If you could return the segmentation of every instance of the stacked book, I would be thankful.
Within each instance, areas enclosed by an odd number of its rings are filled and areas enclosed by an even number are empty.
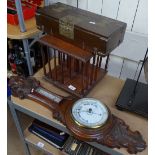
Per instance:
[[[41,138],[47,142],[51,144],[57,148],[60,149],[62,149],[65,143],[69,136],[68,134],[61,131],[55,128],[37,120],[34,120],[30,127],[29,126],[29,131],[34,134]]]
[[[71,136],[68,135],[68,134],[61,131],[49,125],[37,120],[34,120],[29,128],[28,128],[30,132],[43,139],[44,140],[57,148],[62,150],[64,154],[71,155],[111,155],[94,147],[90,145],[89,144],[82,141],[76,139]]]
[[[111,155],[94,147],[84,142],[78,140],[70,136],[67,141],[65,145],[64,144],[64,148],[63,150],[66,154],[73,155]]]

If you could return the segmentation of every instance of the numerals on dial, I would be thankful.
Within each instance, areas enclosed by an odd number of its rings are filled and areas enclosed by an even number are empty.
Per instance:
[[[108,118],[108,110],[106,106],[98,100],[90,98],[85,98],[81,99],[76,102],[75,103],[72,108],[72,114],[73,118],[75,121],[76,122],[82,126],[88,127],[91,128],[95,128],[99,127],[105,123]]]

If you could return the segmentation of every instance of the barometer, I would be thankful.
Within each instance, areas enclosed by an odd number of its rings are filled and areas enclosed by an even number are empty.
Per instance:
[[[83,141],[92,142],[96,142],[107,146],[113,148],[126,148],[128,152],[132,154],[143,151],[146,147],[146,144],[140,132],[136,131],[131,131],[129,127],[123,120],[112,114],[107,106],[102,102],[96,99],[92,98],[85,98],[79,99],[71,96],[65,97],[54,93],[41,86],[40,82],[34,78],[30,77],[26,78],[22,77],[14,76],[10,78],[9,84],[11,88],[12,95],[21,99],[27,98],[32,100],[50,109],[53,117],[65,125],[73,136],[78,139]]]
[[[106,105],[103,104],[98,100],[91,98],[84,98],[75,102],[71,110],[72,116],[74,121],[80,126],[82,126],[88,128],[96,128],[100,127],[105,124],[107,120],[109,115],[109,111]]]

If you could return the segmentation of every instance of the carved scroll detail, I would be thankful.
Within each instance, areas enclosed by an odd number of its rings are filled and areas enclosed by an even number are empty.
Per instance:
[[[99,140],[98,142],[102,144],[106,145],[112,148],[123,148],[121,147],[127,148],[127,151],[132,154],[135,153],[143,151],[146,147],[146,144],[142,137],[142,135],[137,131],[134,132],[129,129],[129,127],[124,121],[117,117],[113,115],[113,118],[114,122],[115,122],[113,127],[105,137],[104,135],[104,138]]]
[[[53,118],[59,121],[64,124],[65,124],[64,118],[63,114],[59,111],[54,110],[53,113]]]
[[[31,90],[37,88],[40,84],[41,83],[34,78],[32,77],[24,78],[26,77],[16,76],[12,76],[10,79],[9,84],[11,88],[12,94],[13,95],[22,99],[27,97],[28,94],[30,94]]]

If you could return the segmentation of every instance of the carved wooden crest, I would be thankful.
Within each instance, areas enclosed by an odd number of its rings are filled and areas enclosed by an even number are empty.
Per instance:
[[[130,130],[128,125],[121,119],[117,117],[110,113],[110,114],[109,118],[105,125],[102,126],[98,128],[94,129],[85,128],[80,126],[74,122],[72,117],[71,116],[71,109],[74,103],[77,99],[75,98],[69,97],[65,97],[61,100],[59,104],[50,99],[45,95],[39,94],[36,90],[37,88],[41,86],[38,81],[34,78],[26,78],[28,79],[21,77],[11,77],[10,82],[10,86],[12,91],[12,95],[13,95],[22,99],[24,98],[28,98],[38,102],[39,103],[41,103],[52,110],[53,112],[53,117],[64,124],[70,130],[73,135],[74,136],[79,139],[85,141],[94,141],[112,148],[126,148],[128,152],[132,154],[135,153],[143,151],[146,147],[146,143],[143,139],[142,135],[137,131],[134,132]],[[48,91],[44,87],[45,91],[50,92]],[[58,98],[58,95],[54,93],[52,94],[55,94]],[[62,98],[62,96],[59,97]]]
[[[22,98],[26,98],[29,93],[30,95],[31,90],[37,88],[40,84],[40,82],[35,79],[36,78],[30,77],[27,78],[20,76],[21,77],[17,76],[13,76],[10,78],[9,85],[11,87],[12,95],[13,95],[22,99]]]
[[[146,143],[143,139],[142,135],[137,131],[134,132],[129,129],[129,127],[124,121],[117,117],[113,115],[113,121],[115,122],[113,127],[112,128],[108,133],[108,134],[98,140],[99,143],[103,144],[112,148],[120,148],[122,147],[127,148],[127,151],[132,154],[143,151],[146,147]]]

